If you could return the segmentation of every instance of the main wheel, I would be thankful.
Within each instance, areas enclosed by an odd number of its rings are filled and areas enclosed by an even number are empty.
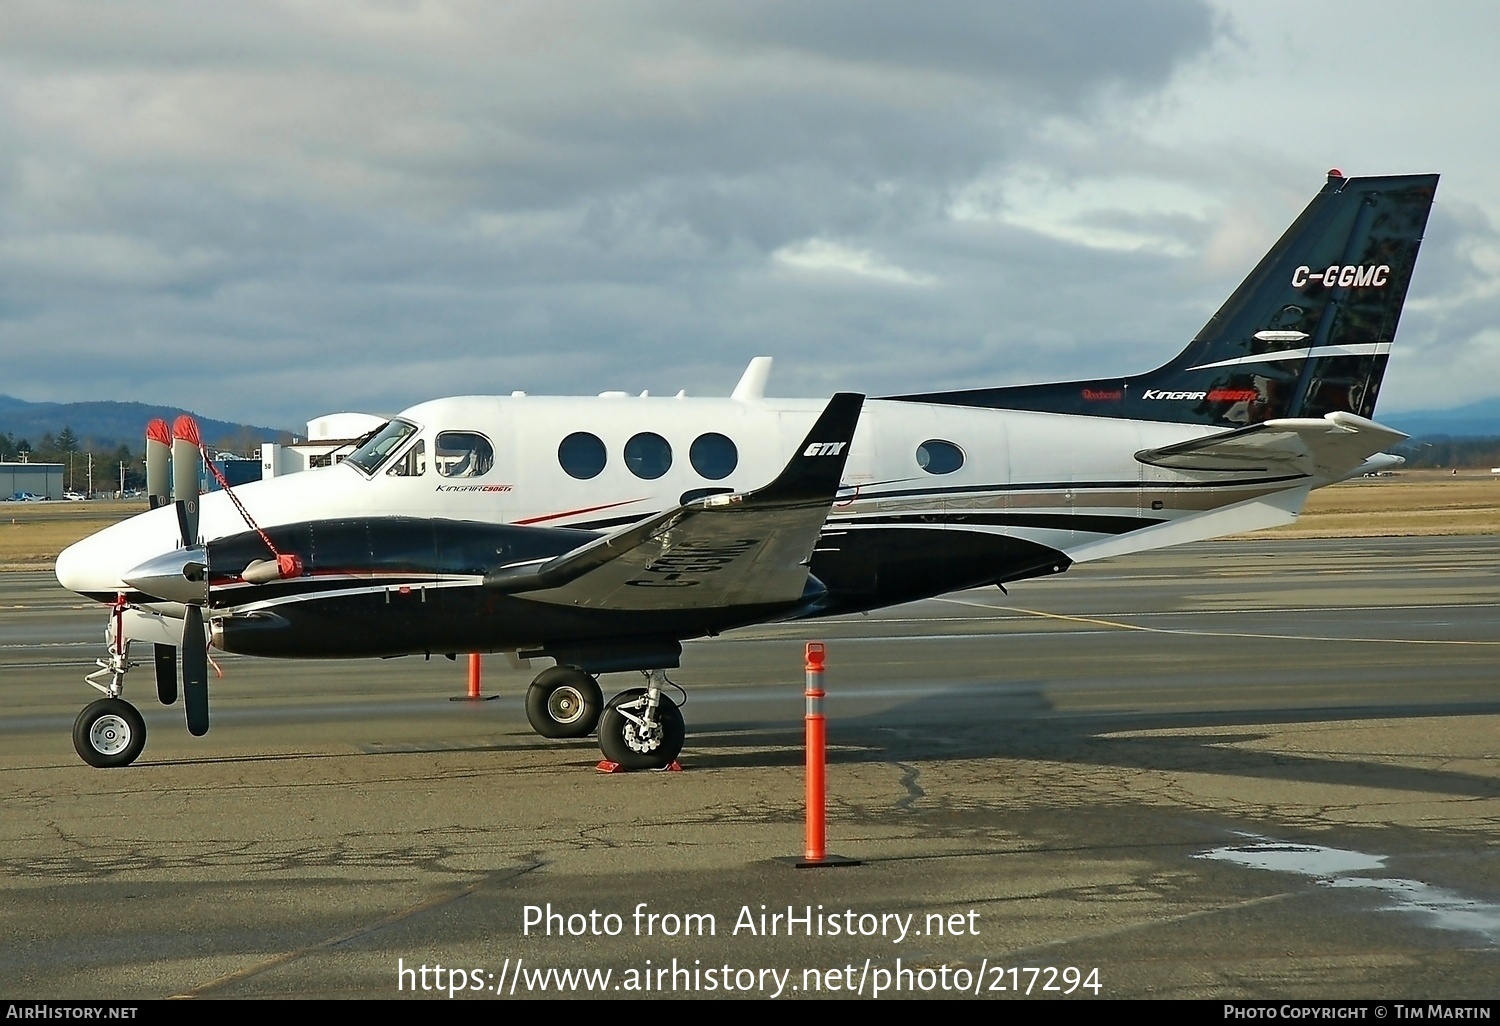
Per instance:
[[[92,703],[83,709],[74,724],[73,737],[75,748],[82,759],[92,766],[105,768],[129,765],[139,756],[145,746],[146,728],[140,713],[128,702],[115,698],[105,698]]]
[[[639,722],[647,703],[647,690],[639,688],[621,692],[608,702],[599,722],[599,744],[605,758],[627,769],[661,769],[670,765],[680,753],[685,739],[685,723],[677,705],[665,695],[660,697],[654,729]]]
[[[601,689],[594,678],[582,670],[572,666],[558,666],[542,671],[527,689],[525,706],[529,723],[539,735],[549,738],[585,738],[596,729],[604,703]]]

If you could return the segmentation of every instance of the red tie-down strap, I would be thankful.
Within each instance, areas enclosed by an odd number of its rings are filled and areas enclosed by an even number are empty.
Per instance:
[[[278,568],[278,576],[282,578],[301,576],[304,571],[304,564],[298,555],[280,552],[263,529],[259,526],[238,497],[222,472],[211,458],[200,440],[199,447],[207,467],[247,524],[256,532],[276,561]]]

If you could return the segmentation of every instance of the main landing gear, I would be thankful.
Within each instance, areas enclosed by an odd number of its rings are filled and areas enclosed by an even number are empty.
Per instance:
[[[647,687],[627,689],[605,703],[597,679],[575,666],[556,666],[540,673],[528,688],[526,699],[527,718],[536,733],[548,738],[583,738],[597,730],[599,746],[606,760],[626,769],[663,769],[673,764],[680,753],[685,739],[685,724],[677,703],[662,693],[662,685],[672,684],[661,670],[647,671]]]
[[[545,670],[534,679],[526,693],[526,713],[531,726],[541,736],[554,739],[587,737],[597,728],[604,705],[602,692],[596,679],[577,667],[559,665]]]

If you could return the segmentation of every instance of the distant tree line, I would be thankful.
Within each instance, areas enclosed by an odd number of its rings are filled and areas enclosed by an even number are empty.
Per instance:
[[[1392,450],[1407,459],[1406,466],[1415,469],[1485,469],[1500,467],[1500,437],[1465,437],[1429,436],[1414,439]]]
[[[145,488],[144,441],[136,448],[112,440],[80,439],[67,425],[56,436],[45,431],[36,443],[8,432],[0,436],[0,461],[63,464],[65,488],[76,491],[112,493],[121,489],[122,473],[125,490]],[[240,455],[259,455],[260,443],[246,432],[240,432],[241,437],[219,439],[209,452],[234,452]],[[92,454],[92,480],[88,479]]]

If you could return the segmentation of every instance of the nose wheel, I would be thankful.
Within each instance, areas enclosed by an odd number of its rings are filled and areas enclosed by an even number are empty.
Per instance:
[[[146,726],[140,714],[130,703],[118,698],[104,698],[85,706],[75,722],[73,732],[75,748],[81,758],[90,765],[101,768],[109,768],[130,765],[141,753],[146,743]]]

